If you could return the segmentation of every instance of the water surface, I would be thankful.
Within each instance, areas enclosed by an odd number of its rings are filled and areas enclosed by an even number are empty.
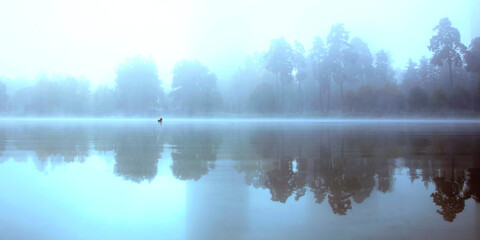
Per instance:
[[[411,239],[479,239],[480,233],[480,124],[474,122],[386,121],[382,122],[248,121],[188,121],[157,123],[153,121],[71,121],[52,120],[48,121],[0,121],[0,239],[273,239]]]

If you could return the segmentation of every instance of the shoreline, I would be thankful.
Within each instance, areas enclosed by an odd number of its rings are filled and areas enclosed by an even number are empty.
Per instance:
[[[223,118],[219,117],[211,118],[184,118],[175,117],[171,118],[164,118],[164,123],[185,122],[252,122],[250,123],[259,122],[265,122],[280,123],[284,122],[293,123],[297,122],[302,123],[370,123],[374,122],[379,123],[480,123],[480,118]],[[34,117],[30,118],[24,117],[10,117],[6,118],[0,118],[0,122],[6,122],[19,121],[23,122],[42,121],[46,122],[49,121],[56,121],[73,122],[77,121],[96,122],[157,122],[157,118],[94,118],[64,117],[66,118],[58,117]]]

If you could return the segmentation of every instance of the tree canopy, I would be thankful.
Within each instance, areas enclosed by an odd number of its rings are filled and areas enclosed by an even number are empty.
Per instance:
[[[119,108],[123,109],[127,115],[139,115],[151,112],[156,112],[159,106],[160,96],[162,95],[161,82],[158,75],[158,71],[155,63],[152,59],[139,56],[133,56],[135,57],[128,58],[117,67],[115,83],[118,96]]]
[[[291,80],[292,76],[294,57],[293,49],[291,45],[285,40],[282,36],[281,38],[275,39],[271,41],[270,47],[265,56],[267,60],[266,69],[270,71],[275,74],[279,78],[278,80],[285,84],[286,83]]]
[[[5,111],[7,107],[8,96],[7,93],[7,87],[5,83],[1,82],[0,83],[0,112],[3,111]]]
[[[449,77],[450,83],[453,87],[452,66],[460,67],[462,63],[462,54],[465,52],[466,48],[460,41],[460,34],[458,29],[454,28],[448,18],[444,18],[439,21],[439,25],[432,29],[438,33],[430,39],[430,44],[428,48],[432,53],[433,51],[433,56],[431,60],[432,64],[439,66],[443,66],[443,61],[447,62],[449,69]]]
[[[468,49],[465,54],[466,70],[473,73],[480,74],[480,37],[476,37],[478,38],[473,39]]]
[[[206,113],[211,112],[221,103],[221,98],[218,92],[216,83],[217,79],[216,75],[212,73],[203,65],[198,61],[192,61],[184,60],[177,63],[173,69],[172,88],[171,96],[172,96],[174,105],[179,107],[181,113],[190,115],[197,114],[202,112]]]
[[[330,32],[327,38],[328,51],[327,58],[328,63],[328,67],[334,80],[339,84],[340,94],[340,107],[343,113],[343,86],[345,81],[347,80],[346,69],[352,65],[356,61],[356,57],[353,51],[352,51],[350,43],[348,41],[349,37],[349,33],[344,28],[344,24],[336,24],[331,27]]]

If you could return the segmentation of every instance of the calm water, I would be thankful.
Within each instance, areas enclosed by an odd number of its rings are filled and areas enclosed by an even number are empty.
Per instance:
[[[166,122],[161,125],[150,121],[0,121],[0,239],[334,239],[480,239],[480,123],[414,122],[403,123],[395,122],[272,122],[200,121]]]

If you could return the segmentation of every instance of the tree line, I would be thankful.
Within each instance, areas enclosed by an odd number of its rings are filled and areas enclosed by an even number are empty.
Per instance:
[[[116,68],[115,87],[102,86],[93,90],[88,80],[71,77],[39,77],[33,86],[23,87],[9,94],[8,87],[13,80],[0,77],[0,114],[26,116],[153,116],[163,115],[190,116],[248,115],[257,116],[299,115],[306,116],[409,116],[416,115],[477,114],[480,110],[480,37],[474,38],[468,48],[460,42],[460,32],[453,26],[448,18],[444,18],[433,28],[435,32],[427,48],[433,53],[431,58],[423,57],[417,62],[410,60],[402,72],[394,71],[388,51],[382,49],[373,55],[365,42],[357,37],[351,38],[343,23],[333,25],[325,41],[319,37],[315,37],[311,48],[307,51],[302,43],[295,41],[292,45],[283,38],[273,39],[267,51],[253,54],[247,57],[244,64],[228,79],[217,80],[217,76],[199,61],[183,60],[177,63],[172,71],[171,91],[165,92],[155,63],[152,59],[138,56],[128,58]]]

